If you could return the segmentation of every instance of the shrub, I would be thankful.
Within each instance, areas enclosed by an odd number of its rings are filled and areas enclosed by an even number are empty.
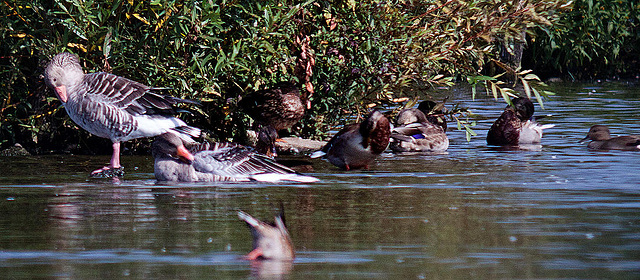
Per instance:
[[[191,124],[207,129],[216,140],[236,140],[248,126],[251,120],[236,108],[238,100],[246,94],[282,81],[297,81],[311,101],[312,108],[295,131],[302,136],[311,137],[320,135],[330,127],[344,121],[347,116],[361,115],[370,106],[397,106],[397,100],[413,100],[425,98],[425,90],[437,85],[451,85],[455,78],[482,85],[497,98],[515,94],[495,77],[481,75],[486,63],[493,62],[513,75],[530,96],[534,92],[541,102],[536,75],[501,62],[497,54],[500,48],[510,51],[509,44],[523,41],[539,27],[550,26],[557,17],[556,11],[567,6],[565,1],[508,2],[496,0],[448,1],[329,1],[158,1],[116,1],[112,2],[57,0],[52,3],[47,1],[0,3],[2,14],[0,76],[3,84],[0,133],[3,143],[21,142],[32,150],[37,145],[45,150],[69,150],[65,145],[81,143],[82,148],[97,149],[85,140],[88,135],[71,123],[51,93],[44,86],[41,76],[43,65],[57,52],[70,51],[78,54],[87,72],[108,71],[150,85],[175,89],[170,94],[184,98],[200,100],[204,104],[191,115],[182,116]]]

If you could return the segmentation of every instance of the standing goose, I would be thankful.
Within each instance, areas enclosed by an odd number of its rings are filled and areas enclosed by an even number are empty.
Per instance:
[[[374,109],[362,123],[348,125],[337,133],[322,149],[313,153],[310,158],[316,158],[321,157],[326,158],[329,162],[338,167],[346,170],[359,169],[363,168],[368,169],[370,165],[378,155],[382,153],[389,146],[390,128],[390,124],[387,118],[383,114]]]
[[[543,133],[543,129],[554,127],[554,125],[540,125],[533,120],[534,106],[532,102],[527,97],[519,97],[512,100],[512,105],[508,105],[502,114],[493,124],[487,134],[487,143],[490,145],[508,145],[531,144],[540,144]]]
[[[275,224],[269,224],[261,221],[242,211],[238,211],[238,217],[242,220],[246,222],[250,229],[253,237],[253,250],[245,256],[245,259],[251,260],[255,260],[259,258],[273,260],[290,261],[294,259],[295,255],[294,248],[291,239],[284,223],[284,216],[282,208],[280,214],[275,217]]]
[[[258,153],[252,148],[230,143],[202,143],[186,142],[174,133],[169,132],[158,136],[152,145],[152,154],[155,159],[154,170],[157,180],[162,181],[203,182],[225,181],[238,182],[254,181],[271,182],[282,181],[307,182],[317,182],[316,178],[302,175],[289,168],[275,162],[272,158]]]
[[[174,104],[195,102],[162,95],[157,93],[158,88],[152,88],[134,81],[108,73],[101,72],[85,74],[76,55],[65,52],[57,55],[47,64],[45,71],[45,83],[52,88],[63,105],[71,119],[78,125],[92,134],[101,137],[110,139],[113,143],[113,153],[109,165],[92,172],[90,176],[108,176],[115,171],[121,171],[120,158],[120,143],[131,139],[156,136],[171,131],[184,138],[199,137],[200,129],[188,126],[185,122],[173,116],[177,113]]]
[[[636,151],[640,151],[640,136],[632,135],[615,137],[611,137],[609,128],[604,125],[593,125],[590,129],[586,137],[579,142],[583,142],[589,140],[593,140],[588,144],[588,148],[596,150],[617,150]]]

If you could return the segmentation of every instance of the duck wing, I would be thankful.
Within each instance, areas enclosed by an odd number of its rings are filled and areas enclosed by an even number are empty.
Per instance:
[[[412,123],[407,125],[397,127],[393,129],[391,137],[399,140],[403,140],[409,137],[416,139],[421,139],[428,135],[444,133],[442,127],[429,123]]]
[[[315,158],[324,157],[334,145],[340,141],[344,134],[359,130],[360,126],[360,124],[358,123],[354,123],[346,126],[331,138],[329,142],[319,150],[315,152],[310,155],[310,158]]]

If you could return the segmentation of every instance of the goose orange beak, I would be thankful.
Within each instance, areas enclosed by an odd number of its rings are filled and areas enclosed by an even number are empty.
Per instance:
[[[66,103],[68,99],[67,91],[66,90],[66,86],[62,85],[60,86],[56,86],[54,89],[60,100],[64,103]]]
[[[190,164],[194,159],[194,156],[183,146],[177,148],[177,156],[183,161]]]

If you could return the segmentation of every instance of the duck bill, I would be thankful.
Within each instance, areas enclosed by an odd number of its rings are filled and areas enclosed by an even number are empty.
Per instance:
[[[190,164],[193,162],[194,158],[194,156],[183,146],[177,148],[177,155],[179,159],[180,159],[184,162]]]
[[[577,143],[582,143],[588,140],[590,140],[590,138],[591,137],[587,136],[586,137],[582,139]]]
[[[62,85],[60,86],[56,86],[54,89],[59,99],[64,103],[66,103],[68,99],[67,90],[66,91],[66,86]]]

